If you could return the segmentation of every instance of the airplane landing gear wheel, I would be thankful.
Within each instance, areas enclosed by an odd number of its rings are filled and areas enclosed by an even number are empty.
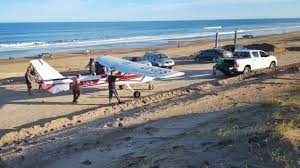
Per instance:
[[[151,83],[148,87],[149,90],[153,90],[154,89],[154,85],[151,85]]]
[[[141,94],[139,91],[135,91],[133,94],[134,98],[140,98]]]

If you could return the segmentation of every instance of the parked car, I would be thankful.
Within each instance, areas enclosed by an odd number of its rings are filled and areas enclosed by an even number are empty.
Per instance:
[[[244,50],[247,48],[245,46],[238,44],[234,45],[227,45],[222,48],[233,53],[238,50]]]
[[[151,62],[143,60],[143,58],[141,57],[127,57],[129,56],[121,58],[129,61],[136,62],[143,64],[150,65],[152,66]]]
[[[198,62],[215,62],[218,57],[232,57],[232,53],[231,52],[221,48],[214,48],[216,49],[211,49],[200,52],[195,54],[195,61]]]
[[[50,53],[40,53],[42,54],[38,54],[37,57],[40,58],[48,58],[46,57],[51,58],[54,56]]]
[[[171,69],[171,68],[176,65],[175,64],[174,60],[173,60],[168,56],[165,54],[157,52],[148,52],[143,56],[143,60],[147,60],[147,61],[151,62],[152,65],[155,66],[163,68],[167,68]]]
[[[218,68],[221,71],[226,75],[230,75],[242,73],[247,74],[251,72],[253,70],[264,69],[266,68],[275,69],[277,65],[277,60],[275,56],[270,55],[267,53],[261,50],[240,50],[242,51],[237,51],[234,53],[232,58],[225,58],[224,61],[223,66]]]
[[[247,39],[251,38],[255,38],[254,35],[243,35],[242,37]]]

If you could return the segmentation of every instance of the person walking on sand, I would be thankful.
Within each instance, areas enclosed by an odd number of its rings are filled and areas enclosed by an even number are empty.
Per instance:
[[[216,76],[216,73],[217,69],[221,68],[223,65],[224,61],[222,57],[218,57],[217,59],[217,63],[213,66],[213,76]]]
[[[78,101],[80,94],[80,79],[81,75],[79,73],[76,77],[72,78],[73,81],[72,85],[73,97],[73,101],[71,101],[75,104],[79,103],[78,102]]]
[[[25,82],[27,86],[29,96],[32,96],[32,84],[34,83],[36,79],[34,78],[36,77],[31,74],[31,68],[28,67],[26,72],[25,75]]]
[[[119,104],[121,104],[122,103],[119,95],[117,91],[115,83],[118,77],[116,74],[117,73],[113,70],[112,70],[110,75],[108,77],[107,81],[108,81],[109,97],[109,104],[112,104],[112,98],[114,94],[117,99]]]
[[[96,75],[96,64],[94,58],[90,58],[90,61],[86,67],[89,68],[89,75]]]

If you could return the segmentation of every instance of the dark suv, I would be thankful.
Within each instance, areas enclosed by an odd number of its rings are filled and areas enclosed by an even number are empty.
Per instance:
[[[214,48],[216,49],[211,49],[200,52],[195,54],[195,61],[198,62],[215,62],[218,57],[232,57],[232,53],[231,52],[221,48]]]

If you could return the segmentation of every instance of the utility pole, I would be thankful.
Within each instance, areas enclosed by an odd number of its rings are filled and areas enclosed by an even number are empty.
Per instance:
[[[236,29],[235,34],[234,41],[234,45],[237,45],[237,33],[238,33]]]
[[[216,33],[215,44],[215,48],[218,48],[218,44],[219,46],[218,42],[219,38],[218,40],[219,36],[218,38],[219,33],[217,31]]]

